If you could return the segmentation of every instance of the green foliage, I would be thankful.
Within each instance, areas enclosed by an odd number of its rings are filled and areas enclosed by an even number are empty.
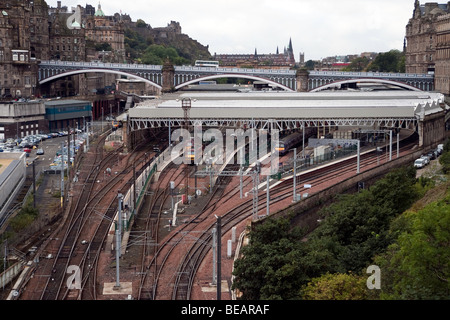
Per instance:
[[[19,232],[27,227],[32,224],[33,221],[35,220],[39,213],[39,210],[33,207],[29,200],[27,202],[15,217],[11,219],[10,224],[10,226],[15,233]]]
[[[358,276],[354,274],[339,274],[341,273],[333,274],[327,273],[317,278],[313,278],[302,291],[303,299],[306,300],[364,300],[368,298],[368,295],[366,287],[366,278],[362,276]]]
[[[441,164],[443,173],[446,174],[450,173],[450,151],[447,151],[442,154],[439,159],[439,163]]]
[[[410,207],[419,196],[415,176],[416,172],[413,167],[396,169],[377,182],[369,189],[353,195],[341,195],[337,202],[321,211],[321,215],[325,217],[321,225],[309,236],[308,242],[301,242],[301,233],[292,230],[287,219],[276,220],[272,219],[258,226],[250,233],[250,244],[243,249],[243,258],[236,261],[234,274],[237,278],[232,286],[243,292],[243,299],[300,299],[302,294],[301,289],[313,280],[327,273],[331,274],[352,272],[359,273],[373,263],[373,257],[384,252],[396,239],[399,233],[390,231],[391,223],[397,216]],[[340,298],[356,297],[363,298],[362,294],[358,289],[356,294],[349,285],[348,290],[328,293]],[[326,277],[310,285],[332,281],[337,289],[337,283],[344,281],[345,276],[330,279]],[[309,298],[316,294],[319,289],[310,288]],[[397,226],[407,227],[409,223],[399,220]]]
[[[312,60],[308,60],[307,62],[306,60],[305,67],[308,70],[314,70],[315,66],[315,62]]]
[[[415,170],[411,168],[401,168],[390,173],[373,185],[369,190],[365,190],[357,194],[341,196],[339,201],[324,209],[321,214],[327,217],[323,223],[314,233],[309,244],[310,248],[309,253],[317,250],[328,251],[335,269],[326,271],[335,272],[358,271],[368,266],[373,255],[384,250],[393,241],[388,231],[392,220],[399,214],[411,206],[418,196],[415,186]],[[317,265],[323,265],[322,260]],[[316,274],[322,271],[316,270]]]
[[[145,28],[147,25],[145,21],[141,19],[137,19],[136,23],[136,27],[141,28]]]
[[[393,50],[383,53],[379,53],[375,60],[368,66],[367,70],[375,72],[386,72],[405,73],[405,55],[398,50]]]
[[[384,288],[380,298],[387,299],[447,299],[450,295],[450,208],[450,196],[447,190],[446,198],[432,203],[417,212],[406,212],[393,227],[394,232],[400,233],[397,242],[390,246],[386,252],[376,257],[375,262],[383,269],[383,278]]]
[[[127,53],[129,53],[130,57],[140,63],[146,64],[163,65],[166,59],[168,58],[172,64],[177,65],[189,64],[190,61],[180,56],[176,49],[172,47],[166,47],[168,46],[154,44],[154,40],[150,37],[146,38],[139,33],[131,29],[125,29],[125,45]],[[146,25],[143,20],[139,25],[141,28]]]
[[[361,57],[354,59],[348,67],[343,68],[343,71],[358,72],[364,71],[370,63],[370,60],[366,57]]]
[[[299,298],[298,294],[298,289],[301,283],[307,280],[302,278],[302,273],[298,262],[302,257],[301,242],[302,232],[296,228],[292,230],[288,219],[270,219],[264,223],[257,226],[249,233],[250,245],[244,247],[242,251],[243,257],[235,262],[235,269],[233,273],[236,277],[233,283],[233,289],[238,288],[243,294],[242,299],[247,300],[263,300],[294,299]]]
[[[96,43],[95,46],[95,50],[98,51],[112,51],[112,48],[110,44],[105,42],[101,42],[103,43]]]
[[[149,45],[153,44],[153,39],[144,37],[139,33],[131,29],[124,29],[124,39],[125,47],[127,54],[132,59],[138,59],[143,53]]]
[[[153,45],[148,46],[141,57],[141,62],[145,64],[149,64],[162,65],[166,59],[169,59],[172,64],[176,65],[189,64],[189,60],[180,57],[175,49],[171,47],[167,47],[160,45],[153,44]]]

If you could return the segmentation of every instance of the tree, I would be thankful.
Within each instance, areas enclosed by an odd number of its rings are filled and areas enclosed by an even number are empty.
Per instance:
[[[242,257],[235,262],[235,268],[233,273],[236,277],[232,287],[234,289],[239,289],[243,294],[241,299],[246,300],[257,300],[266,299],[270,300],[283,299],[299,299],[299,290],[302,282],[308,280],[302,277],[299,261],[302,255],[301,240],[303,233],[297,228],[292,229],[288,218],[281,218],[279,219],[269,219],[262,224],[256,226],[249,234],[250,243],[242,249]]]
[[[354,59],[348,67],[343,68],[343,71],[347,71],[358,72],[364,71],[370,63],[370,60],[366,57],[360,57],[355,59]]]
[[[342,273],[333,274],[327,273],[319,277],[312,279],[302,291],[302,296],[304,300],[364,300],[368,298],[366,283],[366,278],[362,276],[358,276],[354,274],[340,274]]]
[[[236,278],[232,288],[239,289],[243,294],[242,299],[301,299],[301,287],[308,285],[312,278],[317,278],[327,273],[332,274],[354,272],[359,273],[373,263],[373,257],[384,252],[397,238],[399,233],[390,231],[391,223],[397,216],[410,207],[419,196],[416,185],[415,169],[411,167],[394,170],[378,181],[371,187],[356,194],[339,196],[337,201],[320,212],[324,219],[320,226],[308,235],[308,241],[302,241],[303,233],[299,230],[291,227],[289,218],[269,219],[263,223],[256,225],[249,235],[250,243],[242,249],[242,258],[236,260],[234,274]],[[407,223],[403,222],[396,225],[406,227]],[[324,278],[325,282],[332,279]]]
[[[375,263],[383,270],[383,282],[386,286],[381,297],[385,299],[447,299],[450,295],[450,208],[450,196],[448,192],[445,199],[431,203],[418,212],[411,211],[404,214],[399,224],[401,233],[397,242],[390,246],[386,252],[375,259]]]
[[[391,221],[397,216],[410,207],[418,197],[414,168],[409,167],[394,170],[378,181],[368,190],[364,190],[356,194],[339,196],[338,201],[323,209],[320,213],[325,218],[321,225],[315,230],[307,244],[308,248],[307,253],[304,258],[309,267],[309,277],[316,277],[324,272],[334,273],[339,272],[344,273],[348,271],[358,272],[370,264],[374,255],[382,252],[395,240],[389,232]]]
[[[386,72],[405,73],[405,55],[398,50],[391,50],[391,51],[383,53],[378,54],[376,58],[368,67],[368,71],[379,72]]]
[[[136,23],[136,27],[139,28],[145,28],[147,25],[145,21],[141,19],[137,19]]]
[[[439,159],[439,162],[442,166],[442,170],[444,174],[446,174],[450,173],[450,152],[444,152]]]
[[[314,70],[316,62],[315,64],[315,61],[311,60],[308,60],[307,62],[306,60],[305,67],[308,70]]]
[[[162,65],[167,58],[175,65],[186,64],[190,62],[179,56],[177,50],[171,47],[167,47],[160,45],[153,44],[147,47],[144,53],[141,57],[141,63],[147,64]]]

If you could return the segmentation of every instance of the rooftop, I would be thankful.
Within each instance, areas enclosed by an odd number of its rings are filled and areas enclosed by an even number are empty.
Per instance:
[[[203,119],[207,118],[218,119],[251,119],[255,118],[268,119],[314,119],[337,118],[415,118],[416,113],[422,111],[422,106],[427,106],[427,113],[431,110],[443,110],[439,107],[444,101],[443,95],[438,93],[402,91],[366,92],[326,92],[312,93],[260,92],[238,93],[234,92],[224,93],[184,93],[177,96],[168,95],[158,99],[146,101],[129,110],[130,118],[166,119],[183,118],[184,113],[181,107],[181,100],[186,97],[191,99],[190,119]]]

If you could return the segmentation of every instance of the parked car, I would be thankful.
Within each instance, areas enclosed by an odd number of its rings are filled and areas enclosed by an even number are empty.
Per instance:
[[[422,158],[415,160],[414,165],[415,168],[424,168],[426,165],[426,160]]]
[[[424,159],[425,163],[425,165],[428,165],[430,162],[430,158],[426,155],[422,155],[420,159]]]

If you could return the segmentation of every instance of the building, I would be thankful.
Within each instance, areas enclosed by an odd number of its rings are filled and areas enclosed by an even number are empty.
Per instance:
[[[4,98],[12,98],[29,97],[34,95],[37,82],[37,64],[35,58],[37,53],[35,46],[33,52],[31,52],[31,36],[36,37],[36,32],[30,33],[30,19],[34,19],[32,7],[31,1],[19,0],[0,1],[0,95]]]
[[[12,202],[21,190],[26,178],[26,156],[24,152],[18,153],[14,152],[2,153],[0,155],[0,219],[4,216],[10,208]]]
[[[436,90],[446,95],[450,95],[450,14],[445,14],[438,17],[436,25],[436,50],[435,73],[435,86]]]
[[[11,138],[15,139],[44,132],[48,132],[48,122],[45,117],[45,107],[43,102],[37,101],[32,102],[12,102],[0,103],[0,139],[7,139]]]
[[[409,21],[406,27],[405,52],[406,58],[406,73],[431,73],[435,75],[435,89],[440,92],[446,95],[450,95],[450,1],[444,4],[432,3],[426,3],[422,5],[416,0],[414,7],[413,16]]]
[[[48,6],[45,0],[34,0],[31,9],[30,25],[29,29],[30,33],[30,53],[31,59],[42,60],[48,60],[50,56],[49,39],[50,36],[48,28],[49,23],[48,18]]]
[[[87,15],[84,17],[85,21],[85,33],[87,41],[93,43],[97,52],[102,52],[101,60],[104,60],[105,56],[103,52],[108,51],[107,61],[112,62],[121,62],[125,61],[125,47],[124,38],[125,40],[123,25],[119,15],[117,16],[106,16],[101,8],[100,3],[97,10],[94,15]],[[94,60],[100,58],[98,56],[93,58]]]
[[[72,13],[65,12],[61,7],[58,7],[54,13],[50,14],[48,19],[49,21],[49,39],[50,59],[54,60],[71,61],[86,61],[85,35],[85,30],[79,22],[75,19],[71,20]]]
[[[263,69],[267,68],[274,69],[290,69],[294,67],[296,63],[292,44],[292,40],[290,40],[289,45],[287,49],[285,48],[283,53],[279,53],[278,47],[275,54],[258,54],[256,48],[254,54],[214,54],[213,59],[220,62],[219,63],[221,67],[225,67],[248,68],[254,68]]]
[[[448,13],[450,9],[450,2],[446,4],[428,3],[421,5],[420,1],[416,0],[414,7],[413,16],[409,21],[406,27],[406,43],[405,47],[406,63],[406,73],[434,73],[435,71],[437,40],[437,26],[439,17]]]
[[[88,122],[92,121],[92,103],[88,101],[74,100],[55,100],[53,101],[45,102],[45,117],[48,123],[49,132],[55,132],[68,129],[68,127],[73,128],[82,128]]]

